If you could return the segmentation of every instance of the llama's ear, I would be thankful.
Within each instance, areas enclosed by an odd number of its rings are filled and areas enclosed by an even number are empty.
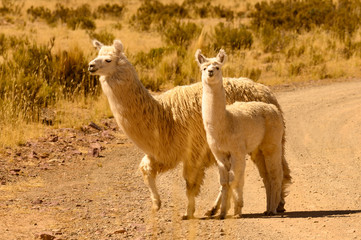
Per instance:
[[[198,49],[195,54],[195,58],[197,63],[198,63],[199,66],[203,63],[207,61],[206,57],[201,54],[201,50],[199,49]]]
[[[119,54],[123,52],[124,48],[124,47],[121,41],[119,40],[114,40],[113,45],[117,52],[118,54],[119,52]]]
[[[92,42],[94,47],[95,47],[99,50],[102,48],[103,44],[97,40],[95,38]]]
[[[216,58],[218,62],[222,65],[226,63],[225,62],[227,61],[227,56],[224,50],[222,48],[217,55]]]

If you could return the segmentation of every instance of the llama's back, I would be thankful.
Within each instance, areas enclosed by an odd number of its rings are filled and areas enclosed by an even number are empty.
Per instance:
[[[200,82],[190,85],[176,87],[162,94],[157,97],[158,101],[167,109],[171,110],[174,123],[173,137],[175,145],[180,156],[184,158],[179,161],[193,161],[193,160],[201,157],[202,161],[193,162],[194,167],[199,167],[208,166],[214,162],[214,158],[207,144],[205,131],[203,125],[201,108],[202,102],[202,83]],[[231,104],[237,101],[247,102],[252,101],[257,101],[275,104],[279,109],[279,105],[274,95],[268,87],[262,84],[256,83],[249,79],[245,78],[224,78],[224,86],[227,100],[227,104]]]
[[[276,145],[282,144],[282,139],[284,131],[283,118],[282,114],[279,110],[274,104],[270,104],[262,102],[257,102],[253,101],[251,102],[236,102],[226,107],[228,114],[229,124],[232,130],[231,134],[238,132],[238,136],[240,141],[246,136],[247,136],[251,139],[247,140],[247,144],[254,143],[254,148],[258,146],[261,141],[266,141],[271,142]],[[233,139],[232,142],[240,142],[236,140],[238,139]]]
[[[253,101],[269,103],[274,104],[277,108],[281,110],[280,106],[275,96],[269,88],[263,84],[257,83],[247,78],[223,78],[226,95],[227,104],[231,104],[237,101],[248,102]]]
[[[158,100],[167,108],[171,109],[174,120],[182,124],[189,125],[189,119],[197,119],[201,118],[202,86],[201,82],[190,85],[176,87],[158,96]],[[280,110],[280,106],[275,96],[267,86],[255,82],[247,78],[223,78],[223,84],[225,89],[227,104],[232,104],[237,101],[244,102],[256,101],[274,104]]]

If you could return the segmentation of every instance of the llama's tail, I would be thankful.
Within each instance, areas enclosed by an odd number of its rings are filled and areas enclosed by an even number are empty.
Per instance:
[[[287,189],[292,183],[292,178],[290,174],[290,172],[291,172],[285,157],[285,134],[283,135],[282,144],[282,149],[283,147],[282,156],[282,160],[283,174],[282,187],[281,196],[281,200],[278,211],[281,212],[285,211],[284,206],[285,202],[285,198],[286,198],[289,192]]]

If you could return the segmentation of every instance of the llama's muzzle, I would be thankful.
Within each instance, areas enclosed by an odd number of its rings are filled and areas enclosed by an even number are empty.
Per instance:
[[[88,71],[91,73],[95,73],[97,70],[95,66],[95,64],[89,64]]]
[[[208,76],[211,77],[215,74],[214,73],[213,70],[209,70],[208,72]]]

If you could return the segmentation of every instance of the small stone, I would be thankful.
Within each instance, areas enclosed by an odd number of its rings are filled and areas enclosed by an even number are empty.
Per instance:
[[[54,136],[50,141],[51,142],[56,142],[60,139],[59,138],[58,136]]]
[[[47,240],[52,240],[56,238],[56,237],[51,234],[47,233],[41,233],[37,235],[36,238],[36,239]]]
[[[42,204],[43,202],[43,200],[41,199],[37,199],[31,202],[34,204]]]
[[[113,232],[113,234],[121,234],[126,232],[127,231],[123,228],[124,229],[120,229]]]
[[[93,143],[90,145],[90,149],[89,151],[90,155],[94,157],[98,157],[100,156],[101,146],[99,143]]]

